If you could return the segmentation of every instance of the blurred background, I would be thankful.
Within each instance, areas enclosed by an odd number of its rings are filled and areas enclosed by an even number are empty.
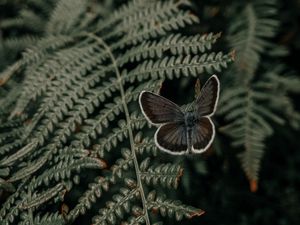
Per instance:
[[[256,84],[264,79],[262,75],[274,69],[278,69],[283,77],[287,74],[292,76],[295,81],[281,89],[280,84],[274,93],[274,100],[281,101],[281,90],[295,108],[288,113],[284,112],[285,108],[281,104],[282,110],[277,113],[291,121],[282,125],[271,122],[269,124],[274,132],[263,139],[264,148],[262,156],[258,160],[258,171],[251,174],[241,164],[238,155],[244,148],[232,146],[232,139],[230,132],[222,131],[229,123],[221,112],[216,115],[214,119],[218,130],[216,140],[208,152],[200,156],[181,158],[165,157],[174,161],[178,160],[184,163],[184,175],[177,192],[172,194],[190,205],[196,206],[206,211],[203,216],[179,223],[175,222],[171,224],[236,225],[261,224],[284,225],[300,224],[300,132],[298,128],[300,122],[297,112],[300,112],[300,65],[299,61],[300,41],[300,0],[280,0],[249,1],[244,0],[191,0],[193,13],[200,18],[200,24],[184,29],[185,34],[222,33],[215,48],[222,51],[227,52],[234,50],[236,60],[224,74],[220,74],[222,84],[229,92],[231,87],[252,83]],[[0,72],[21,56],[21,52],[28,46],[34,44],[37,39],[43,35],[43,29],[55,1],[21,0],[0,0]],[[187,100],[192,101],[196,79],[183,78],[171,81],[165,81],[161,90],[161,94],[179,104],[185,104]],[[106,16],[126,1],[116,0],[98,1],[94,0],[94,6]],[[255,46],[250,47],[238,41],[242,35]],[[252,31],[260,22],[271,29]],[[210,75],[206,73],[201,79],[202,85]],[[222,102],[217,110],[222,110]],[[0,93],[4,94],[5,90],[1,88]],[[253,48],[255,52],[244,48]],[[265,22],[264,18],[270,19]]]

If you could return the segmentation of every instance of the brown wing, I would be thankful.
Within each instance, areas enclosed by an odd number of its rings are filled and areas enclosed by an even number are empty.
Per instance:
[[[179,106],[167,99],[159,95],[146,91],[142,91],[139,97],[139,101],[141,109],[144,115],[150,123],[157,125],[163,124],[164,123],[182,121],[184,120],[184,115]]]
[[[176,155],[181,155],[186,153],[188,148],[187,144],[187,140],[186,129],[183,122],[176,122],[174,123],[170,123],[160,126],[156,132],[154,137],[157,147],[166,152]]]
[[[193,129],[192,136],[192,152],[197,153],[201,153],[205,151],[209,148],[213,141],[215,134],[215,129],[214,125],[209,117],[203,117],[198,120]]]
[[[196,99],[196,109],[197,117],[199,118],[203,116],[209,116],[213,115],[216,109],[217,104],[219,96],[219,81],[216,75],[212,75],[209,79],[205,84],[201,91],[201,92],[200,96]]]

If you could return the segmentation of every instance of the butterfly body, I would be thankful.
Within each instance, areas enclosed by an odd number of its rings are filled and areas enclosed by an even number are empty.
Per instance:
[[[188,111],[190,112],[186,112],[184,115],[184,122],[186,127],[188,128],[192,128],[195,124],[196,120],[196,116],[194,112],[192,111]]]
[[[184,124],[186,132],[187,138],[186,136],[187,142],[187,153],[192,153],[192,149],[193,137],[193,133],[196,120],[196,117],[194,112],[190,111],[188,112],[186,112],[184,116]]]
[[[159,95],[146,91],[142,91],[139,98],[140,107],[144,115],[149,122],[154,125],[159,126],[154,136],[155,142],[158,148],[171,154],[178,155],[194,153],[201,153],[207,150],[214,138],[215,134],[215,128],[210,118],[215,112],[219,94],[219,80],[214,74],[206,83],[202,89],[199,97],[195,101],[193,109],[195,110],[185,112],[177,105],[169,100]]]

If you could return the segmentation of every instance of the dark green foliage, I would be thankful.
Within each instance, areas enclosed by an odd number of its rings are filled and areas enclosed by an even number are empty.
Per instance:
[[[184,169],[178,164],[160,162],[152,163],[157,153],[154,142],[141,137],[147,123],[140,113],[137,104],[138,96],[142,90],[158,91],[164,79],[197,76],[202,73],[221,72],[232,60],[231,54],[211,51],[212,46],[221,35],[215,34],[189,36],[179,33],[180,29],[198,22],[198,18],[189,11],[189,2],[185,0],[163,2],[136,0],[131,2],[112,13],[102,18],[96,7],[99,3],[79,0],[61,0],[54,3],[49,9],[48,18],[33,25],[35,29],[34,45],[27,44],[21,58],[5,69],[0,76],[0,81],[4,88],[2,102],[7,105],[1,113],[1,188],[12,192],[0,210],[0,219],[3,224],[42,224],[46,222],[51,224],[76,223],[84,218],[84,223],[103,224],[115,224],[123,222],[131,224],[153,224],[157,218],[151,214],[151,210],[158,209],[163,216],[173,217],[177,220],[201,215],[203,211],[183,204],[176,200],[168,200],[163,197],[156,196],[150,190],[162,187],[169,189],[177,188]],[[66,199],[73,199],[67,214],[58,215],[59,206]],[[45,214],[42,210],[51,208],[54,213]],[[10,18],[2,29],[7,29]],[[26,24],[27,20],[22,17],[21,22]],[[34,1],[32,7],[38,7]],[[89,172],[93,176],[84,176]],[[17,21],[10,22],[20,25]]]
[[[241,148],[244,150],[238,155],[244,170],[252,186],[252,190],[255,191],[260,166],[265,147],[266,138],[270,136],[274,133],[273,124],[278,124],[282,127],[287,121],[295,128],[299,127],[300,114],[294,110],[292,100],[287,96],[291,93],[300,93],[300,79],[289,75],[283,65],[272,65],[276,62],[279,62],[280,58],[284,56],[287,51],[283,46],[273,43],[271,38],[275,37],[279,29],[278,6],[275,1],[264,1],[255,1],[240,5],[237,4],[237,17],[231,22],[228,39],[231,45],[236,51],[236,62],[232,70],[228,71],[227,78],[231,78],[231,83],[228,88],[224,90],[221,97],[219,114],[223,115],[228,124],[220,129],[233,139],[231,146]]]
[[[151,0],[113,1],[54,0],[48,1],[32,0],[20,1],[0,1],[0,224],[43,225],[78,224],[155,224],[298,224],[299,207],[297,203],[299,182],[298,173],[300,160],[294,144],[299,134],[300,114],[295,103],[300,92],[300,75],[293,71],[288,58],[298,59],[295,53],[300,45],[296,40],[298,33],[289,28],[298,25],[288,15],[298,16],[296,0],[292,1],[295,7],[276,0],[226,1]],[[156,148],[153,139],[154,128],[149,125],[141,113],[137,101],[141,90],[159,92],[180,104],[189,104],[197,95],[206,78],[215,72],[221,80],[221,94],[215,121],[217,134],[213,145],[206,154],[180,157],[169,156]],[[250,183],[251,194],[244,173]],[[196,77],[202,81],[195,85]]]

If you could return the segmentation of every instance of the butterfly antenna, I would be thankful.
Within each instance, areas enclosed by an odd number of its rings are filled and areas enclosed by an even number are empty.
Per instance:
[[[194,106],[196,100],[200,97],[201,93],[201,83],[199,78],[197,78],[194,89],[195,93],[195,100],[191,103],[188,105],[187,110],[187,111],[191,111],[193,106]]]
[[[195,91],[195,99],[197,99],[201,94],[201,85],[200,80],[198,77],[197,80],[195,84],[195,89],[194,87]]]

